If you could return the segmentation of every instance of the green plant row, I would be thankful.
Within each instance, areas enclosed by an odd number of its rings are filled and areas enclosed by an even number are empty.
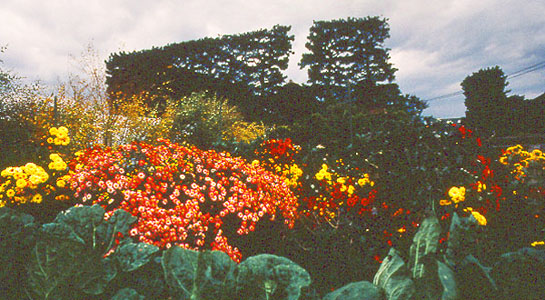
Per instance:
[[[299,299],[302,288],[310,286],[310,276],[305,270],[286,258],[265,254],[249,257],[238,265],[226,253],[219,251],[194,251],[175,246],[160,251],[158,247],[143,243],[133,243],[128,236],[129,227],[137,219],[124,210],[117,210],[108,220],[104,219],[104,210],[98,205],[88,206],[76,206],[58,214],[54,221],[40,226],[35,223],[32,216],[4,207],[0,208],[0,230],[1,272],[1,293],[11,299],[200,299]]]
[[[196,251],[174,246],[164,250],[152,245],[134,242],[128,238],[128,230],[136,218],[123,210],[118,210],[105,221],[104,210],[98,205],[73,207],[58,214],[53,222],[41,225],[36,224],[33,217],[6,207],[0,208],[0,249],[1,253],[0,292],[10,299],[176,299],[201,300],[207,299],[224,300],[232,299],[265,300],[281,299],[292,300],[319,300],[308,272],[287,258],[270,254],[261,254],[249,257],[237,265],[224,251]],[[441,227],[436,216],[425,218],[415,235],[408,254],[392,248],[382,262],[372,282],[355,282],[324,295],[321,300],[362,299],[391,300],[400,299],[544,299],[543,285],[523,286],[524,280],[540,283],[538,272],[545,267],[545,254],[535,249],[522,249],[515,253],[505,253],[493,267],[484,267],[470,252],[476,240],[479,224],[473,215],[463,218],[454,213],[449,230],[449,238],[444,248],[440,243]],[[531,274],[521,275],[523,270]]]

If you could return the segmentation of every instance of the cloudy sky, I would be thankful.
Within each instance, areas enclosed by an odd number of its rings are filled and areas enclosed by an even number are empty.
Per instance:
[[[461,117],[465,111],[460,83],[465,77],[483,68],[499,65],[508,77],[510,94],[524,95],[528,100],[545,92],[545,1],[539,0],[298,0],[156,0],[152,1],[132,0],[0,0],[0,46],[7,46],[6,51],[0,55],[4,67],[29,80],[39,80],[51,86],[65,79],[67,74],[77,72],[73,57],[78,57],[90,43],[105,61],[111,52],[140,50],[205,37],[216,37],[222,34],[234,34],[271,27],[277,24],[292,26],[290,33],[295,36],[290,64],[285,73],[289,79],[301,83],[307,80],[306,70],[300,70],[297,64],[305,50],[306,38],[314,20],[328,20],[351,17],[382,16],[389,20],[391,38],[386,41],[386,47],[390,48],[391,61],[397,69],[396,80],[403,93],[414,95],[424,100],[430,100],[424,114],[440,118]]]

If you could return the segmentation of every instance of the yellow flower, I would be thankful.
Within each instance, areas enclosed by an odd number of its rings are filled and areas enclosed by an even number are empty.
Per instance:
[[[448,194],[451,198],[451,200],[455,203],[457,203],[465,200],[465,187],[459,187],[461,188],[456,187],[452,187],[449,191]]]
[[[368,183],[369,183],[369,179],[367,178],[362,178],[358,179],[358,185],[363,186]]]
[[[443,206],[450,205],[453,203],[449,200],[440,200],[440,205]]]
[[[64,133],[59,131],[57,135],[57,137],[59,140],[63,140],[67,137],[67,133]]]
[[[343,192],[347,190],[347,186],[343,184],[340,189],[341,192]]]
[[[348,194],[352,195],[354,193],[355,189],[353,185],[350,185],[348,188]]]
[[[64,126],[60,126],[58,129],[58,134],[62,134],[67,135],[68,133],[68,129]]]
[[[337,178],[337,183],[344,184],[346,182],[346,178],[342,177],[338,177],[340,178]]]
[[[66,183],[64,180],[60,179],[56,181],[56,183],[58,187],[63,188],[65,187]]]
[[[29,177],[29,181],[34,185],[37,185],[41,183],[42,181],[42,177],[38,175],[34,174]]]
[[[27,181],[24,179],[20,179],[16,181],[16,185],[18,188],[22,188],[21,189],[26,187],[27,185]]]
[[[473,211],[471,212],[474,218],[478,221],[479,225],[484,226],[485,226],[487,225],[487,221],[485,217],[478,212],[477,211]]]
[[[51,154],[50,154],[49,158],[53,161],[62,160],[62,158],[58,155],[60,154],[53,153]]]
[[[315,174],[316,179],[320,181],[323,180],[324,176],[325,175],[321,172],[319,172]]]
[[[481,214],[477,211],[474,211],[472,207],[468,207],[463,210],[467,212],[471,212],[471,213],[473,216],[481,226],[486,226],[487,222],[486,218]]]
[[[23,168],[24,170],[27,174],[31,175],[35,173],[38,167],[36,164],[32,163],[27,163]]]
[[[545,242],[543,241],[536,241],[530,244],[532,245],[530,246],[535,247],[539,245],[545,245]]]
[[[0,174],[0,176],[5,177],[11,176],[11,175],[8,170],[10,168],[5,168],[7,169],[2,170]]]
[[[543,155],[542,151],[538,149],[534,149],[531,153],[533,155],[531,156],[538,157]]]
[[[15,191],[12,189],[8,189],[6,192],[6,196],[10,198],[11,198],[15,195]]]
[[[39,194],[34,195],[32,199],[31,198],[31,202],[37,203],[41,203],[42,202],[42,198],[41,194],[37,193]]]
[[[508,164],[507,159],[507,157],[506,156],[502,156],[501,158],[500,156],[499,162],[502,164],[506,165]]]
[[[49,130],[50,135],[52,135],[56,136],[58,133],[58,131],[56,127],[51,127]]]
[[[486,190],[486,184],[482,183],[483,182],[478,181],[477,190],[479,192],[483,192],[481,191]]]

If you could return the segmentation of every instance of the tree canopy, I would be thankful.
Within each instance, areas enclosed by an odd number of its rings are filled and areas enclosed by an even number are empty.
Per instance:
[[[206,90],[213,91],[218,95],[229,99],[235,105],[239,106],[244,114],[251,117],[253,115],[262,116],[265,110],[266,103],[259,99],[275,93],[284,82],[285,78],[281,71],[288,67],[288,57],[291,52],[291,42],[295,39],[287,34],[291,27],[277,25],[272,28],[234,35],[226,35],[216,38],[206,38],[167,45],[167,46],[129,53],[122,52],[112,54],[106,63],[107,69],[107,82],[110,94],[114,95],[118,92],[130,95],[146,91],[159,96],[179,99],[192,93]],[[162,103],[149,103],[157,105]]]
[[[301,68],[309,67],[308,71],[309,83],[315,87],[318,98],[325,100],[343,99],[353,91],[355,86],[364,81],[368,81],[374,84],[379,82],[392,81],[396,70],[389,61],[389,49],[384,47],[384,42],[389,36],[389,28],[387,20],[375,17],[341,19],[329,21],[314,21],[313,25],[310,30],[306,47],[311,53],[304,53],[300,64]]]
[[[484,135],[489,135],[495,132],[501,134],[502,132],[504,117],[507,113],[508,101],[506,88],[507,84],[506,77],[499,65],[491,68],[482,69],[465,78],[461,84],[465,96],[466,116],[466,122],[469,127]]]

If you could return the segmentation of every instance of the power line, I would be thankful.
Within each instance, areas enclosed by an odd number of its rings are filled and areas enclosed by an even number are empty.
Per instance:
[[[518,71],[510,74],[506,77],[509,78],[513,78],[518,77],[537,70],[541,69],[545,67],[545,61],[542,61],[542,62]]]
[[[524,68],[509,74],[506,77],[506,79],[519,77],[543,68],[545,68],[545,61],[542,61],[538,63],[531,66],[527,67]],[[426,100],[422,100],[428,102],[456,96],[464,94],[463,93],[463,91],[457,91],[459,92],[455,92],[435,97]]]

